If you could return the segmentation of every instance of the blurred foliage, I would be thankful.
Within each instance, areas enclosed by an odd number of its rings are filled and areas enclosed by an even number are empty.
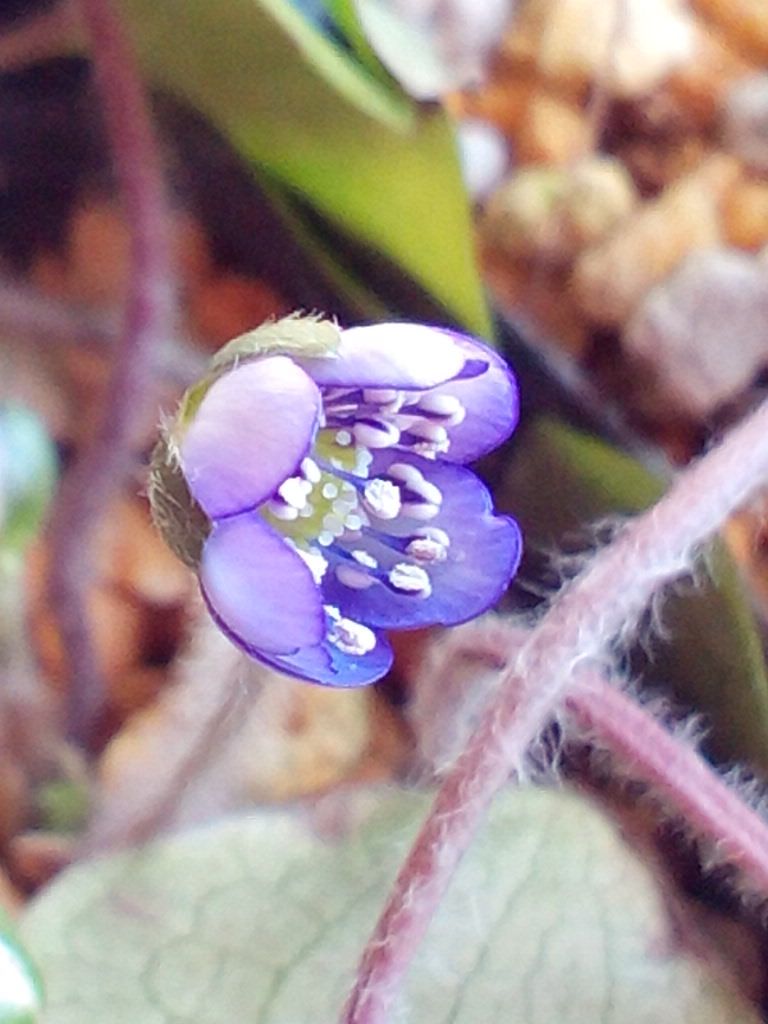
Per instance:
[[[18,554],[39,530],[54,490],[57,476],[57,463],[54,446],[43,425],[36,415],[17,404],[6,402],[0,404],[0,554]]]
[[[255,815],[152,844],[140,852],[92,861],[68,870],[33,903],[22,931],[46,973],[48,996],[47,1024],[103,1024],[119,1005],[122,1020],[206,1024],[257,1019],[267,1024],[337,1020],[353,967],[405,849],[429,806],[427,795],[368,793],[367,822],[333,844],[313,836],[299,816],[288,812]],[[503,1020],[507,1024],[586,1024],[638,1024],[656,1019],[694,1024],[756,1024],[758,1016],[707,972],[701,958],[673,939],[666,908],[649,867],[630,851],[614,826],[579,796],[558,791],[511,789],[498,797],[480,834],[462,862],[408,974],[397,1020],[434,1024],[473,1024]]]
[[[0,910],[0,1024],[37,1024],[41,1019],[40,1015],[42,1007],[42,987],[37,971],[16,938],[12,923],[4,911]]]
[[[696,582],[678,584],[660,607],[661,629],[641,631],[641,640],[630,660],[630,672],[674,695],[686,710],[692,708],[705,714],[711,726],[710,749],[718,758],[743,760],[764,769],[768,766],[768,675],[756,623],[734,563],[721,541],[714,541]],[[583,529],[602,520],[615,524],[620,516],[636,513],[656,502],[665,489],[665,481],[635,459],[594,436],[581,433],[556,420],[542,417],[532,422],[504,470],[500,490],[500,504],[514,511],[523,528],[529,552],[576,551],[590,548],[596,533],[585,534]],[[522,571],[523,577],[546,573],[546,567],[530,559]],[[558,555],[552,564],[557,570]]]
[[[227,136],[256,169],[305,202],[354,241],[372,250],[370,272],[355,285],[366,292],[375,273],[375,252],[397,265],[446,309],[446,319],[454,319],[480,335],[489,336],[490,325],[475,258],[469,205],[462,181],[450,118],[438,107],[418,107],[388,79],[374,75],[347,50],[319,31],[285,0],[230,0],[224,5],[197,0],[166,0],[162,5],[142,0],[126,0],[124,7],[147,70],[154,82],[197,106]],[[347,266],[345,276],[356,274]]]

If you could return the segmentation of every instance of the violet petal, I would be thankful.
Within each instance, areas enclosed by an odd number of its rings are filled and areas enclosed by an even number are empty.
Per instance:
[[[317,387],[301,368],[286,356],[275,356],[243,363],[216,380],[205,395],[181,441],[180,450],[181,466],[193,496],[210,518],[229,516],[255,507],[269,497],[285,479],[291,475],[309,450],[317,427],[321,404]]]
[[[465,358],[464,352],[456,342],[460,336],[439,328],[418,324],[393,322],[354,327],[342,331],[340,344],[335,357],[298,360],[300,364],[322,386],[393,388],[422,390],[431,388],[461,373]]]
[[[467,362],[483,358],[489,366],[484,373],[464,379],[459,378],[445,382],[435,389],[436,394],[453,396],[460,400],[466,411],[466,417],[461,423],[449,428],[450,448],[440,457],[449,462],[468,463],[491,451],[508,438],[516,426],[519,416],[518,390],[514,376],[507,364],[493,349],[474,339],[467,338],[455,332],[445,331],[465,355]]]
[[[204,597],[215,619],[233,642],[252,653],[261,652],[272,655],[287,655],[322,642],[325,635],[325,618],[322,608],[320,592],[307,565],[288,542],[273,530],[257,513],[246,513],[215,523],[204,547],[199,571]]]
[[[323,685],[344,688],[353,688],[370,684],[384,676],[391,666],[393,658],[392,650],[384,634],[376,632],[377,645],[371,652],[359,657],[346,654],[327,641],[320,645],[303,648],[293,655],[279,656],[268,655],[261,651],[252,651],[253,655],[275,669],[300,678]]]
[[[324,600],[337,606],[343,614],[375,628],[400,629],[438,624],[451,625],[473,618],[498,601],[518,567],[522,549],[521,531],[513,519],[493,515],[491,497],[484,485],[470,470],[452,464],[429,461],[410,454],[388,452],[377,456],[370,474],[381,473],[393,462],[408,463],[419,468],[427,479],[441,490],[443,499],[439,513],[427,523],[404,517],[375,524],[382,534],[391,533],[401,538],[417,532],[425,527],[443,529],[451,538],[446,560],[424,566],[429,576],[432,590],[428,597],[398,593],[379,581],[365,589],[353,589],[341,583],[332,568],[323,581]],[[380,571],[386,574],[395,564],[410,561],[402,552],[370,536],[351,546],[362,547],[378,561]]]

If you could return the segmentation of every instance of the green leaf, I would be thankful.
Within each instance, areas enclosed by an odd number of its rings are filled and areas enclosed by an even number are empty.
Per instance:
[[[38,532],[54,491],[57,473],[57,465],[54,447],[41,422],[34,414],[16,403],[0,403],[0,555],[17,555]]]
[[[0,1024],[34,1024],[39,1021],[42,1000],[40,979],[37,972],[15,937],[13,926],[4,911],[0,910]]]
[[[712,727],[708,743],[711,753],[720,759],[745,761],[768,769],[768,674],[754,616],[732,559],[720,541],[713,542],[707,559],[708,579],[674,588],[661,610],[662,630],[642,642],[633,656],[632,671],[642,674],[645,681],[672,692],[685,708],[693,708],[707,715]],[[542,418],[532,423],[504,471],[500,500],[520,519],[528,549],[560,549],[579,528],[609,516],[640,512],[658,499],[666,488],[666,481],[631,457],[592,436],[580,433],[555,420]]]
[[[201,109],[233,142],[240,152],[279,182],[298,192],[330,220],[397,263],[468,329],[489,336],[490,326],[475,259],[469,206],[462,180],[450,120],[441,110],[417,108],[404,94],[370,74],[356,59],[319,33],[285,0],[229,0],[223,5],[205,0],[124,0],[123,6],[151,78]]]
[[[371,819],[353,839],[329,845],[312,836],[300,816],[283,812],[254,816],[152,844],[139,853],[82,864],[65,872],[36,900],[26,917],[23,934],[44,969],[48,994],[47,1024],[224,1024],[234,1021],[288,1024],[337,1021],[355,962],[400,860],[428,805],[426,798],[401,792],[381,800]],[[562,792],[508,790],[495,803],[488,823],[461,866],[407,979],[405,1006],[392,1018],[404,1024],[642,1024],[668,1020],[679,1024],[757,1024],[759,1016],[707,974],[700,957],[685,953],[650,870],[626,848],[613,825],[581,798]]]

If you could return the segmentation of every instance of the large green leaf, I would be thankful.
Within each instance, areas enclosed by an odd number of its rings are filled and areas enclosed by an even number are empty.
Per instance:
[[[403,853],[427,808],[426,798],[400,792],[381,801],[371,820],[351,839],[330,844],[313,837],[299,815],[282,812],[243,819],[151,845],[139,853],[83,864],[66,872],[32,904],[22,931],[44,970],[48,994],[47,1024],[226,1024],[248,1021],[260,1024],[305,1024],[337,1021],[355,962]],[[403,1024],[579,1024],[757,1024],[759,1016],[708,974],[700,956],[686,953],[649,868],[629,851],[612,825],[586,801],[563,792],[509,790],[496,801],[487,824],[461,866],[408,976],[405,999],[392,1018]]]
[[[40,979],[36,970],[19,944],[10,921],[4,911],[0,910],[0,1024],[35,1024],[39,1021],[42,1000]]]
[[[632,667],[647,681],[672,691],[684,706],[705,713],[712,724],[709,750],[719,758],[744,760],[768,770],[768,673],[753,614],[735,567],[722,542],[715,541],[707,558],[708,578],[675,587],[661,609],[662,630],[645,637],[634,654]],[[529,550],[561,550],[577,529],[607,517],[638,512],[655,502],[665,490],[665,480],[631,457],[592,436],[578,432],[557,421],[543,418],[532,423],[504,471],[501,499],[521,521]]]
[[[451,123],[439,108],[418,108],[393,86],[370,74],[354,57],[323,36],[284,0],[162,0],[123,0],[123,7],[151,78],[197,106],[259,167],[309,200],[321,213],[398,264],[465,326],[487,336],[490,328],[474,255],[469,207],[460,173]]]

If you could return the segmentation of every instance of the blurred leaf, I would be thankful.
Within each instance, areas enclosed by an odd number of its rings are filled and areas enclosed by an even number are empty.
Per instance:
[[[36,970],[16,940],[14,930],[10,920],[4,911],[0,910],[0,1024],[34,1024],[39,1021],[42,999],[40,980]]]
[[[641,673],[645,681],[671,691],[686,706],[704,713],[711,719],[710,751],[720,759],[745,761],[768,768],[768,672],[754,617],[734,564],[723,544],[718,540],[711,546],[707,563],[710,579],[674,589],[662,608],[662,631],[643,641],[634,654],[631,671]],[[665,481],[633,458],[590,435],[580,433],[555,420],[541,418],[531,424],[504,471],[501,487],[501,504],[513,510],[524,530],[528,551],[562,549],[579,528],[611,516],[635,513],[654,503],[666,489]]]
[[[18,553],[35,535],[39,529],[55,487],[56,477],[56,458],[53,444],[39,419],[20,405],[0,402],[0,553]]]
[[[470,214],[449,119],[440,109],[418,109],[401,93],[368,73],[353,56],[327,39],[284,0],[230,0],[225,4],[212,4],[206,0],[124,0],[133,33],[153,80],[193,103],[229,136],[241,153],[284,185],[303,195],[317,210],[361,241],[376,248],[400,266],[470,329],[488,336],[490,326],[475,259]]]
[[[25,919],[24,935],[44,968],[48,993],[47,1024],[192,1024],[255,1020],[263,1024],[299,1024],[336,1021],[358,956],[404,850],[427,809],[427,798],[402,792],[381,800],[370,821],[352,839],[329,845],[312,836],[297,814],[262,814],[153,844],[136,854],[83,864],[67,871],[34,902]],[[757,1024],[759,1016],[707,974],[700,957],[685,953],[649,869],[628,850],[612,825],[582,798],[561,791],[507,791],[496,801],[485,829],[465,858],[408,977],[404,1011],[396,1020],[435,1024],[641,1024],[670,1020],[679,1024]]]

